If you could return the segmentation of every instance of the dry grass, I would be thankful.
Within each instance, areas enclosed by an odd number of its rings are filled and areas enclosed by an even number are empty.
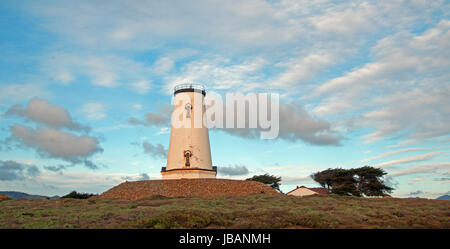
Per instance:
[[[180,198],[156,197],[133,201],[129,200],[81,200],[75,199],[49,200],[6,200],[0,201],[0,228],[446,228],[450,228],[450,202],[424,199],[400,199],[394,198],[374,199],[334,196],[315,196],[302,198],[290,196],[257,194],[244,197],[188,198]]]

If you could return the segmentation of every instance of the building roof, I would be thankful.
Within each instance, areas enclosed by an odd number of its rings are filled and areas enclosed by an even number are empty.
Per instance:
[[[295,189],[285,194],[288,194],[300,188],[305,188],[317,193],[317,194],[321,195],[325,195],[330,193],[329,192],[327,188],[309,188],[305,186],[297,186]]]
[[[329,194],[329,190],[326,188],[308,188],[311,190],[318,193],[319,194],[323,195],[328,194]]]

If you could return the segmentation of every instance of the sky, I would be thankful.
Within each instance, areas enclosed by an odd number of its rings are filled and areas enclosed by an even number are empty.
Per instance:
[[[257,0],[223,1],[66,1],[62,0],[20,1],[3,0],[0,6],[0,190],[26,192],[32,194],[63,195],[73,190],[98,194],[126,180],[161,179],[160,170],[165,166],[170,133],[170,113],[174,85],[191,81],[205,86],[207,90],[221,94],[241,92],[245,94],[260,92],[278,93],[280,97],[280,131],[277,139],[262,140],[251,130],[211,129],[209,133],[213,165],[218,167],[218,178],[243,179],[266,173],[282,177],[281,188],[285,193],[301,185],[317,187],[310,174],[329,168],[355,168],[367,165],[383,168],[388,174],[384,177],[387,184],[394,187],[393,196],[435,198],[450,192],[450,3],[446,1],[353,1],[301,0],[261,1]]]

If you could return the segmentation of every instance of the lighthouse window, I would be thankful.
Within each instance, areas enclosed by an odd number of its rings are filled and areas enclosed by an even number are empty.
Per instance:
[[[186,118],[191,118],[191,111],[192,107],[190,103],[188,103],[185,105],[185,109],[187,110],[186,114]]]

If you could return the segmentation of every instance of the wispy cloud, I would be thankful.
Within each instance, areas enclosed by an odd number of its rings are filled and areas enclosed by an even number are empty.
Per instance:
[[[0,87],[0,104],[5,104],[16,103],[19,101],[28,100],[34,98],[45,98],[51,96],[50,92],[45,86],[41,84],[31,83],[25,84],[3,84]]]
[[[424,154],[411,156],[395,160],[385,162],[377,164],[374,166],[380,167],[384,167],[394,165],[409,163],[413,162],[424,161],[428,160],[436,156],[437,155],[448,152],[446,151],[439,151],[435,152],[432,152]]]
[[[372,161],[378,159],[384,158],[397,154],[414,151],[420,151],[427,150],[424,148],[404,148],[406,149],[402,149],[394,151],[390,151],[382,153],[378,155],[377,155],[361,160],[361,162],[367,162]]]
[[[432,163],[430,164],[425,164],[412,166],[401,170],[396,171],[392,173],[389,173],[390,176],[396,176],[394,177],[400,176],[416,174],[433,172],[438,170],[447,169],[450,167],[450,163]]]
[[[103,104],[99,102],[90,102],[92,103],[88,103],[84,104],[81,110],[81,112],[85,115],[87,119],[98,120],[105,118],[107,115],[106,113],[107,107]]]
[[[149,92],[151,88],[151,83],[147,80],[142,80],[132,83],[131,84],[132,89],[136,92],[140,94],[145,94]]]

